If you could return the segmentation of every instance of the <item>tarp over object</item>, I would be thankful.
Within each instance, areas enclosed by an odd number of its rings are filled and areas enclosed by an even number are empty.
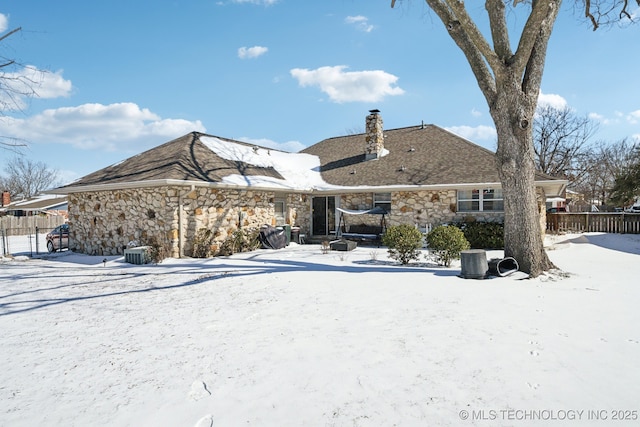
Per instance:
[[[262,244],[264,248],[271,249],[281,249],[285,247],[287,242],[285,229],[280,228],[280,229],[268,225],[264,225],[260,228],[259,239]]]
[[[370,214],[381,215],[386,215],[387,211],[384,209],[378,206],[374,207],[374,208],[366,210],[353,210],[345,209],[337,207],[336,210],[340,212],[352,215]]]

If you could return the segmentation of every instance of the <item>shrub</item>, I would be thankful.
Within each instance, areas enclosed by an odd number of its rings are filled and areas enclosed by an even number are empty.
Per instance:
[[[258,238],[259,230],[250,228],[251,229],[237,229],[221,243],[218,254],[219,255],[225,256],[240,252],[246,252],[255,250],[259,248],[261,244]]]
[[[162,244],[156,236],[152,236],[146,240],[143,245],[150,247],[146,253],[147,261],[152,263],[157,264],[161,263],[166,257],[169,252],[168,244]]]
[[[461,251],[471,248],[461,229],[452,225],[447,226],[438,226],[428,233],[426,237],[427,242],[430,253],[435,259],[438,264],[449,267],[454,259],[459,259]]]
[[[422,247],[422,233],[414,226],[406,224],[396,225],[388,228],[382,239],[383,244],[388,247],[388,252],[390,257],[400,262],[404,265],[409,263],[410,261],[419,259],[420,253],[419,249]]]
[[[192,256],[196,258],[205,258],[213,256],[213,247],[215,242],[214,240],[215,236],[212,230],[204,228],[202,228],[197,231],[193,241]]]
[[[503,224],[494,222],[466,222],[459,225],[463,232],[465,237],[469,242],[471,248],[478,249],[504,249],[504,228]]]
[[[225,256],[240,252],[247,252],[260,248],[260,243],[258,239],[259,230],[251,228],[237,229],[232,233],[223,241],[219,243],[215,240],[216,234],[213,230],[201,228],[197,232],[193,242],[192,257],[205,258],[218,255]]]

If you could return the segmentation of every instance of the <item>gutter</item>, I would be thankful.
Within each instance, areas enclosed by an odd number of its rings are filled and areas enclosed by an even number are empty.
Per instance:
[[[296,188],[269,186],[250,186],[215,182],[190,181],[171,179],[163,179],[159,180],[136,181],[121,183],[94,184],[75,187],[71,185],[47,191],[52,194],[66,194],[139,188],[159,187],[166,186],[190,187],[190,192],[197,187],[202,187],[222,189],[250,190],[314,194],[333,194],[367,192],[404,191],[431,190],[447,190],[502,187],[500,182],[469,183],[455,183],[424,185],[396,185],[374,186],[341,186],[329,184],[325,187],[305,188]],[[535,181],[535,185],[544,187],[559,186],[559,195],[566,188],[568,181],[564,180],[546,180],[542,181]]]

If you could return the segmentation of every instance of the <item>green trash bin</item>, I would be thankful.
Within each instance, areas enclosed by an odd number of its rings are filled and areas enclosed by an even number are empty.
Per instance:
[[[279,229],[283,229],[285,232],[286,239],[286,243],[287,247],[290,243],[291,241],[291,226],[287,224],[284,225],[276,227]]]

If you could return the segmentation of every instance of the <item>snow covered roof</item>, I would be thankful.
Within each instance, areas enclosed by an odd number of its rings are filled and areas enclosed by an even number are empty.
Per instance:
[[[9,205],[3,206],[0,210],[5,211],[13,211],[17,210],[22,211],[43,211],[55,209],[66,210],[67,197],[63,195],[53,194],[44,194],[31,198],[12,202]]]

